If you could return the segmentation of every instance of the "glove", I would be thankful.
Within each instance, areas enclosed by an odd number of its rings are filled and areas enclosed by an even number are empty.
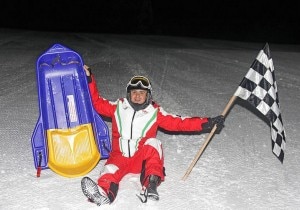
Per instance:
[[[93,82],[92,81],[92,79],[91,74],[92,76],[91,68],[86,65],[83,66],[86,73],[87,81],[89,83]]]
[[[224,126],[225,118],[223,115],[220,115],[215,117],[209,118],[208,117],[208,122],[207,122],[203,124],[202,125],[202,129],[205,131],[210,132],[214,126],[215,124],[217,127],[216,132],[219,133],[220,133],[220,132]]]

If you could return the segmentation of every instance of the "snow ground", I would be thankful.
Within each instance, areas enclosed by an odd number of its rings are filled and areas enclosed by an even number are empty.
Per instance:
[[[163,106],[166,111],[184,116],[214,116],[221,113],[260,50],[266,43],[251,43],[181,37],[143,36],[102,34],[49,33],[0,29],[0,65],[1,69],[0,90],[0,124],[0,174],[0,209],[99,209],[93,204],[87,202],[80,189],[80,178],[67,178],[59,176],[50,170],[43,170],[40,178],[35,177],[36,171],[34,167],[30,139],[39,114],[35,70],[35,62],[40,55],[55,43],[60,43],[78,52],[87,64],[91,66],[96,77],[98,86],[103,96],[109,99],[114,100],[125,95],[125,86],[132,75],[139,74],[148,76],[152,81],[154,88],[154,98]],[[161,198],[159,202],[140,203],[135,195],[140,189],[138,175],[127,175],[121,183],[118,197],[114,203],[101,209],[181,209],[300,209],[300,145],[297,130],[300,126],[299,120],[300,88],[300,47],[293,45],[280,45],[269,43],[275,67],[283,120],[287,135],[287,145],[283,164],[271,153],[270,129],[264,118],[237,100],[226,119],[226,126],[220,134],[214,136],[186,181],[180,180],[205,140],[207,134],[195,135],[171,134],[160,131],[157,137],[163,141],[167,179],[159,188]],[[104,163],[103,159],[95,169],[88,174],[91,178],[96,179]]]

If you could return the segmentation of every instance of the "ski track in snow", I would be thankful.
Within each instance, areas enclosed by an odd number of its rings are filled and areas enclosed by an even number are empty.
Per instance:
[[[125,86],[132,75],[139,74],[149,76],[154,86],[154,98],[163,106],[166,111],[184,116],[211,116],[220,114],[258,53],[265,43],[247,43],[179,37],[117,35],[103,34],[46,33],[30,31],[19,31],[0,29],[0,63],[2,75],[0,80],[1,136],[0,158],[1,190],[0,209],[100,209],[94,204],[88,202],[81,192],[80,181],[82,177],[72,178],[61,177],[50,170],[43,170],[40,178],[36,178],[32,155],[30,139],[39,114],[35,71],[35,62],[40,55],[55,43],[59,43],[79,52],[86,64],[91,66],[96,77],[98,86],[103,96],[111,100],[125,96]],[[275,67],[283,120],[287,135],[287,145],[284,163],[280,163],[272,153],[269,124],[265,123],[262,117],[237,103],[232,108],[226,119],[226,125],[221,134],[215,135],[200,158],[186,181],[181,180],[189,165],[206,139],[206,134],[195,135],[171,134],[160,131],[157,136],[163,143],[165,157],[166,179],[158,189],[161,197],[159,202],[141,203],[136,196],[140,189],[138,175],[130,174],[122,180],[116,202],[101,209],[165,209],[300,209],[300,171],[299,118],[300,50],[299,46],[278,45],[269,43]],[[101,160],[97,166],[86,176],[97,179],[105,160]]]

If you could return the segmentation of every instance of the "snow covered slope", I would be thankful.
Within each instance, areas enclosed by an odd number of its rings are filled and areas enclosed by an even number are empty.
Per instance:
[[[91,66],[102,94],[106,99],[114,100],[125,95],[125,86],[130,78],[136,74],[147,75],[152,81],[154,99],[159,102],[166,111],[184,116],[214,116],[221,113],[260,50],[266,43],[247,43],[179,37],[141,36],[98,34],[48,33],[29,31],[17,31],[0,29],[0,66],[1,70],[0,85],[0,174],[0,209],[99,209],[95,205],[88,202],[82,193],[80,187],[80,177],[76,178],[61,177],[50,170],[43,170],[40,178],[36,178],[30,140],[39,112],[38,107],[35,68],[36,59],[47,49],[55,43],[60,43],[80,53],[86,64]],[[300,147],[298,130],[300,126],[299,120],[300,88],[300,50],[299,46],[269,44],[275,67],[283,120],[287,135],[287,147],[285,151],[285,159],[283,165],[272,153],[271,148],[270,129],[264,118],[241,102],[237,101],[226,118],[225,127],[222,132],[213,138],[186,181],[180,180],[205,140],[206,134],[184,135],[160,131],[157,137],[163,141],[167,178],[158,189],[161,197],[160,202],[143,204],[134,196],[140,189],[138,175],[127,175],[121,183],[118,196],[114,203],[102,209],[221,209],[297,209],[300,205]],[[96,180],[104,162],[101,160],[97,167],[87,175]]]

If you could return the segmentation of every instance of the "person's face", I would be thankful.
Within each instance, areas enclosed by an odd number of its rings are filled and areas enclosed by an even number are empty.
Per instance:
[[[131,95],[131,102],[138,104],[142,104],[146,101],[147,97],[147,90],[137,89],[133,89],[135,90],[131,90],[130,97]]]

